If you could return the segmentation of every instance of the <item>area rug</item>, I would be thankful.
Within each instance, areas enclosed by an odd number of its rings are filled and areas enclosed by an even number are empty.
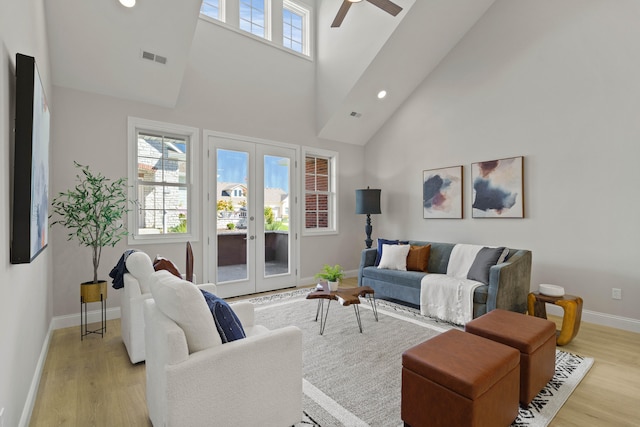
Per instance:
[[[397,427],[403,425],[400,416],[401,392],[401,355],[405,350],[449,329],[459,327],[420,315],[418,310],[378,299],[378,322],[370,306],[363,298],[360,310],[363,333],[359,331],[353,307],[340,305],[332,300],[323,336],[319,334],[320,324],[315,322],[318,300],[305,300],[308,289],[300,289],[292,291],[251,299],[256,306],[256,322],[272,329],[290,325],[298,326],[303,331],[303,403],[304,417],[299,426],[346,426]],[[524,427],[546,427],[594,363],[592,359],[556,350],[556,375],[526,409],[521,408],[513,426]]]

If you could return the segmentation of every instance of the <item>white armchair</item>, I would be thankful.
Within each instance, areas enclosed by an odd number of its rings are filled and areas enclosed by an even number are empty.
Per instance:
[[[144,252],[137,251],[130,254],[126,260],[127,273],[123,275],[124,285],[124,291],[121,302],[121,335],[130,359],[132,363],[137,363],[145,360],[144,323],[144,316],[143,311],[144,301],[152,298],[149,286],[149,282],[154,270],[150,257]],[[204,284],[199,287],[215,294],[216,288],[214,284]]]
[[[185,288],[193,285],[157,272],[151,284],[156,299],[145,301],[144,313],[146,326],[145,337],[147,350],[146,371],[147,404],[150,418],[154,426],[291,426],[302,420],[302,332],[294,326],[273,330],[254,324],[254,305],[245,301],[231,305],[248,337],[222,344],[206,302],[201,293]],[[161,291],[164,295],[157,294],[156,289],[167,282],[177,282],[175,288]]]

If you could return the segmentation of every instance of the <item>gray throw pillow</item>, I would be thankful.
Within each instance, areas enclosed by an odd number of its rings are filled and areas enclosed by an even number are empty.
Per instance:
[[[493,248],[485,247],[478,252],[474,261],[469,269],[467,276],[468,279],[477,281],[489,285],[489,271],[492,266],[495,265],[505,249],[504,247]]]

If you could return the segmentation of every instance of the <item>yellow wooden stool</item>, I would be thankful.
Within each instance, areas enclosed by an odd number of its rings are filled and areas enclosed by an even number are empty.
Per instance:
[[[537,317],[547,319],[545,303],[557,305],[563,308],[564,312],[561,330],[556,331],[556,344],[560,346],[568,344],[577,335],[580,326],[583,302],[581,297],[566,294],[558,297],[544,295],[536,291],[528,294],[528,314]]]

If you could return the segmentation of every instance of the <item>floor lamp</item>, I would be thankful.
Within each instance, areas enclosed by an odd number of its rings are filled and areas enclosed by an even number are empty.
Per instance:
[[[370,214],[381,214],[380,199],[381,189],[370,189],[367,186],[367,189],[356,189],[356,214],[366,214],[367,217],[366,222],[365,230],[367,238],[365,241],[367,248],[371,248],[373,242],[371,238],[372,228]]]

